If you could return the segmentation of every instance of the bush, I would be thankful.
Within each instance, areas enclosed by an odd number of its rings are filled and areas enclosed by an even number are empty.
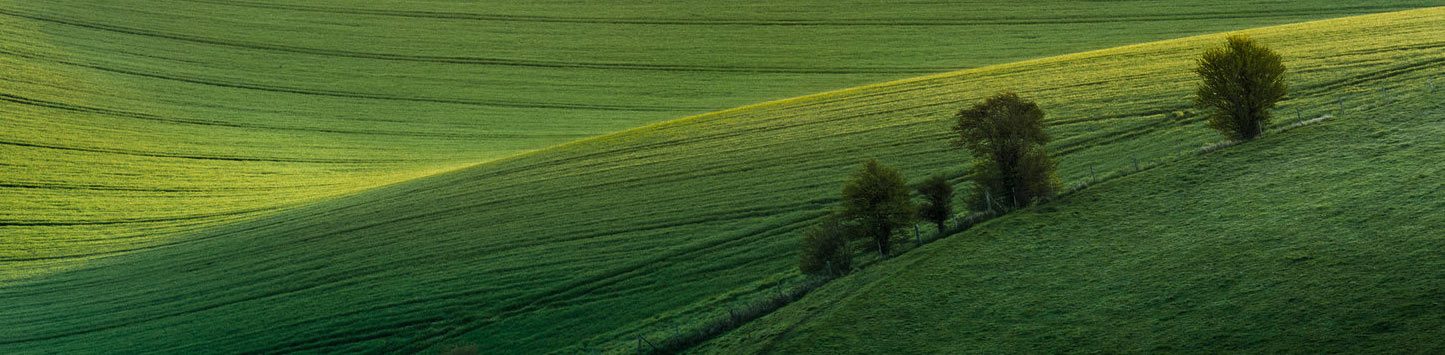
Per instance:
[[[915,209],[910,200],[910,190],[901,174],[894,169],[882,165],[875,160],[868,160],[845,185],[843,191],[843,217],[857,222],[863,233],[873,238],[882,256],[889,256],[893,232],[916,219]]]
[[[851,253],[847,243],[850,238],[850,228],[846,225],[836,216],[829,216],[819,225],[805,231],[802,241],[799,269],[805,274],[834,276],[845,274],[851,270]]]
[[[956,115],[957,123],[953,129],[957,136],[955,145],[967,150],[973,155],[971,174],[976,187],[969,205],[979,209],[991,209],[996,206],[1010,208],[1022,206],[1039,199],[1053,196],[1059,188],[1055,162],[1049,156],[1045,147],[1050,138],[1044,130],[1044,112],[1033,102],[1022,98],[1016,94],[1005,92],[987,98],[982,102],[961,111]]]
[[[943,175],[934,175],[922,183],[916,190],[923,196],[925,202],[919,209],[919,218],[935,223],[939,231],[944,231],[945,223],[952,214],[952,204],[954,189]]]
[[[1195,104],[1206,111],[1208,125],[1232,140],[1250,140],[1259,136],[1270,119],[1270,109],[1287,94],[1287,87],[1283,80],[1285,69],[1280,55],[1246,36],[1235,35],[1228,37],[1226,46],[1207,50],[1199,60],[1195,71],[1201,79],[1196,91]]]

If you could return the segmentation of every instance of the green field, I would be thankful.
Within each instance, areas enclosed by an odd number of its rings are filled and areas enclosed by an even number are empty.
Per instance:
[[[1099,184],[1049,204],[1012,213],[870,269],[836,281],[796,303],[694,350],[715,353],[1054,353],[1058,352],[1193,353],[1434,353],[1445,347],[1445,236],[1445,179],[1445,167],[1438,163],[1445,154],[1445,89],[1420,92],[1422,74],[1440,76],[1438,67],[1432,72],[1404,72],[1390,79],[1418,87],[1393,101],[1367,106],[1348,115],[1201,156],[1193,156]]]
[[[1144,2],[996,4],[992,2],[898,5],[825,1],[737,5],[702,2],[633,4],[388,1],[384,2],[163,0],[106,2],[2,0],[0,14],[0,168],[0,283],[83,266],[86,260],[190,242],[180,237],[200,230],[275,214],[287,208],[653,122],[753,103],[886,80],[1196,34],[1438,4],[1434,1],[1381,1],[1343,7],[1333,1],[1224,1],[1205,6]]]
[[[719,111],[511,156],[445,174],[407,179],[561,141],[478,140],[489,128],[483,118],[435,104],[245,91],[90,72],[18,55],[0,57],[6,65],[33,69],[5,88],[59,102],[74,85],[90,85],[89,105],[307,129],[272,130],[108,116],[83,109],[46,122],[51,106],[6,103],[21,113],[4,137],[107,147],[72,151],[7,144],[6,166],[33,167],[15,178],[80,185],[129,180],[139,190],[162,186],[182,191],[116,191],[106,203],[100,189],[7,188],[25,208],[7,208],[6,233],[30,233],[13,255],[4,275],[47,270],[0,288],[0,350],[8,352],[187,351],[409,351],[473,342],[484,352],[630,351],[637,335],[660,339],[794,281],[797,232],[832,205],[842,178],[863,158],[874,157],[900,167],[915,180],[936,172],[958,177],[967,158],[947,145],[948,118],[955,109],[1002,89],[1018,90],[1046,107],[1064,182],[1188,153],[1219,138],[1191,114],[1177,116],[1189,103],[1192,58],[1223,36],[1208,35],[977,68]],[[1439,210],[1438,188],[1407,170],[1439,156],[1439,145],[1410,141],[1439,135],[1438,94],[1423,89],[1445,61],[1445,7],[1246,30],[1281,52],[1292,70],[1292,97],[1282,105],[1282,118],[1340,114],[1340,118],[1209,156],[1245,162],[1283,154],[1265,148],[1337,147],[1330,142],[1294,143],[1295,138],[1354,136],[1348,128],[1385,130],[1375,149],[1399,146],[1398,165],[1362,180],[1400,178],[1427,188],[1423,203],[1387,212],[1392,218]],[[1069,254],[1008,254],[1010,247],[1048,249],[1054,246],[1006,236],[1035,234],[1001,227],[1084,228],[1038,223],[1057,216],[1025,211],[853,277],[861,279],[913,264],[968,262],[970,233],[991,233],[1002,241],[981,256],[1060,258]],[[1096,195],[1099,218],[1126,212],[1171,205],[1157,190],[1179,185],[1170,170],[1230,166],[1200,158],[1109,182],[1059,203],[1053,215]],[[1311,187],[1284,177],[1370,166],[1352,160],[1343,167],[1302,166],[1273,180],[1228,173],[1199,174],[1195,199],[1242,181],[1290,191]],[[136,236],[120,242],[152,247],[149,236],[170,233],[166,246],[92,261],[59,272],[37,262],[79,250],[117,250],[109,236],[132,227]],[[45,12],[28,5],[0,5],[5,30],[68,38],[64,31],[94,31],[85,27],[40,24],[12,13]],[[744,101],[696,99],[700,110],[847,84],[788,83],[790,92],[724,95]],[[229,75],[272,84],[329,86],[269,72],[255,75],[226,65],[204,73],[210,81]],[[135,222],[138,226],[30,223],[24,221],[148,218],[181,213],[219,213],[202,218]],[[414,94],[472,100],[509,91],[477,85],[453,92],[421,84]],[[1369,222],[1399,233],[1405,246],[1440,245],[1424,230],[1382,220]],[[588,135],[665,118],[676,110],[610,122],[571,133]],[[1333,195],[1310,194],[1324,202],[1396,192],[1385,186]],[[518,132],[543,131],[527,125],[574,121],[550,115],[516,122]],[[731,84],[696,87],[781,89],[770,81],[747,84],[741,72]],[[851,328],[823,328],[839,316],[789,340],[828,336]],[[1329,212],[1298,198],[1279,211]],[[256,160],[177,161],[160,153]],[[405,75],[415,63],[374,63],[357,60]],[[86,125],[108,119],[125,132],[113,135]],[[379,78],[349,88],[392,93]],[[1068,40],[1052,50],[1063,53],[1097,45]],[[18,52],[59,50],[34,41],[14,46]],[[1362,148],[1317,159],[1377,156]],[[613,98],[593,103],[650,105],[662,102]],[[537,20],[537,26],[582,26],[593,22]],[[377,134],[307,131],[334,128],[383,130]],[[1202,249],[1196,258],[1175,260],[1185,271],[1214,249]],[[782,323],[761,322],[737,334],[772,330]],[[1440,261],[1429,249],[1400,261]],[[438,82],[469,76],[417,71]],[[348,79],[339,63],[334,69],[303,70]],[[296,39],[311,46],[344,46],[348,42]],[[1388,268],[1369,259],[1376,247],[1349,261]],[[1246,21],[1290,21],[1242,11]],[[1299,254],[1325,261],[1341,255],[1311,253],[1307,244]],[[1149,244],[1144,257],[1181,244]],[[403,180],[396,184],[335,198],[324,197]],[[1090,249],[1089,239],[1050,235]],[[1177,36],[1177,25],[1159,27],[1159,37]],[[1021,49],[1003,61],[1045,54]],[[1108,28],[1097,23],[1049,34],[1064,36],[1083,28]],[[1121,234],[1116,245],[1153,236]],[[1294,246],[1305,234],[1270,241]],[[1380,88],[1404,105],[1384,105]],[[1221,231],[1259,232],[1244,226],[1220,226]],[[1060,282],[1054,275],[1039,272],[1032,280]],[[839,30],[830,26],[804,26],[788,30]],[[559,92],[543,100],[561,102],[571,93]],[[1182,238],[1203,239],[1193,231],[1174,231]],[[923,292],[953,284],[917,284]],[[95,171],[114,171],[114,177],[91,178]],[[356,7],[357,17],[384,17]],[[1315,230],[1328,232],[1340,224],[1319,224]],[[1317,17],[1344,15],[1336,11],[1315,11]],[[313,58],[315,66],[342,59]],[[311,202],[275,212],[273,207]],[[91,46],[119,45],[98,39]]]

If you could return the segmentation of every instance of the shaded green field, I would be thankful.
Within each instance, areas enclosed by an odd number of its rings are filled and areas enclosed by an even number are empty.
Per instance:
[[[1047,205],[1018,211],[828,285],[800,301],[693,351],[722,353],[1043,353],[1066,352],[1189,353],[1435,353],[1445,346],[1445,233],[1445,167],[1438,163],[1445,153],[1445,87],[1401,96],[1395,101],[1206,155],[1194,156],[1102,183]],[[1396,75],[1393,81],[1429,88],[1422,76],[1445,74],[1437,69]]]
[[[1063,2],[914,4],[847,3],[810,1],[739,6],[701,2],[629,5],[531,2],[317,1],[308,2],[183,0],[107,1],[0,1],[0,176],[0,281],[82,266],[84,260],[188,242],[173,236],[276,213],[282,209],[661,120],[746,104],[890,79],[1209,32],[1439,4],[1435,1],[1385,1],[1343,6],[1331,1],[1229,1],[1200,6],[1146,2],[1068,3]]]
[[[629,351],[637,335],[658,339],[797,279],[794,267],[797,232],[832,205],[841,180],[862,158],[875,157],[898,166],[913,179],[940,172],[958,176],[965,157],[947,145],[948,118],[956,108],[1002,89],[1012,89],[1035,99],[1049,111],[1049,128],[1066,183],[1125,168],[1135,158],[1147,161],[1189,151],[1217,139],[1196,117],[1167,115],[1187,108],[1193,57],[1223,36],[1209,35],[980,68],[731,109],[571,143],[288,210],[270,216],[206,228],[180,236],[182,244],[93,261],[85,267],[1,286],[0,347],[15,352],[50,351],[409,351],[463,343],[478,343],[484,352]],[[1299,108],[1303,117],[1337,112],[1336,99],[1343,100],[1344,120],[1379,110],[1375,91],[1384,88],[1401,99],[1423,100],[1422,83],[1445,63],[1445,9],[1437,8],[1249,30],[1250,34],[1279,49],[1294,72],[1293,93],[1283,112]]]

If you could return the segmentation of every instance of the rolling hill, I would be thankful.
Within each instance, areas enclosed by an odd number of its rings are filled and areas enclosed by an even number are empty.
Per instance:
[[[309,1],[305,2],[186,0],[120,1],[2,1],[0,6],[0,152],[0,284],[85,265],[86,260],[186,243],[177,236],[273,214],[291,207],[667,119],[747,104],[892,79],[1195,34],[1429,5],[1435,1],[1383,1],[1344,7],[1332,1],[1229,1],[1197,6],[1137,2],[923,3],[908,6],[810,1],[739,6],[701,2],[629,5],[535,2]]]
[[[799,279],[794,270],[797,231],[830,208],[842,178],[861,158],[874,157],[900,167],[911,178],[942,172],[959,177],[965,156],[947,146],[948,118],[958,107],[1000,90],[1014,90],[1037,100],[1048,112],[1053,144],[1066,183],[1126,168],[1136,159],[1148,162],[1184,154],[1217,139],[1187,109],[1193,57],[1222,36],[1208,35],[989,66],[734,108],[572,142],[431,176],[394,166],[368,170],[344,163],[353,173],[293,171],[315,183],[345,183],[343,177],[397,170],[396,183],[237,220],[177,228],[175,242],[13,282],[0,288],[0,350],[69,352],[147,350],[192,351],[414,351],[462,343],[478,343],[484,352],[628,351],[635,336],[662,337]],[[1334,112],[1343,123],[1395,109],[1380,102],[1379,89],[1412,106],[1395,118],[1403,122],[1432,118],[1423,87],[1445,61],[1445,8],[1432,8],[1246,30],[1286,55],[1294,93],[1281,110],[1306,118]],[[1438,120],[1428,121],[1398,133],[1408,137],[1438,131]],[[239,145],[198,144],[195,149],[255,153]],[[1415,156],[1439,151],[1437,145],[1400,146]],[[422,145],[436,143],[437,157],[460,153],[441,148],[447,140],[417,139]],[[966,236],[923,250],[920,261],[957,241],[972,240]],[[296,146],[276,145],[270,153],[282,158],[282,148],[313,155]],[[397,147],[394,157],[426,156]],[[450,158],[438,158],[433,169],[449,169]],[[1235,157],[1264,143],[1221,154]],[[337,148],[331,158],[347,158],[346,149]],[[347,149],[372,150],[362,143]],[[395,124],[423,130],[427,125]]]
[[[1445,347],[1445,238],[1445,183],[1441,161],[1445,150],[1445,87],[1431,92],[1421,78],[1445,74],[1436,70],[1400,73],[1391,79],[1418,86],[1337,118],[1201,156],[1193,156],[1093,186],[1049,204],[1012,213],[857,274],[837,280],[797,302],[692,351],[699,353],[1054,353],[1059,352],[1200,353],[1435,353]]]

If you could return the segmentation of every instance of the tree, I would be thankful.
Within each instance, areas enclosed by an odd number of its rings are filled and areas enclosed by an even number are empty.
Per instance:
[[[852,231],[837,215],[831,215],[823,220],[819,225],[811,228],[804,232],[802,243],[802,251],[800,257],[800,269],[803,273],[813,275],[839,275],[847,273],[851,268],[852,257],[848,245],[848,241],[851,237]]]
[[[915,217],[915,209],[910,200],[909,189],[903,177],[898,171],[882,165],[875,160],[868,160],[843,187],[843,217],[857,221],[864,234],[873,238],[879,249],[880,255],[889,256],[891,240],[894,231],[912,222]]]
[[[956,115],[957,123],[952,129],[958,135],[954,144],[969,151],[973,157],[972,173],[975,189],[971,205],[980,206],[990,203],[987,207],[998,206],[1018,207],[1038,199],[1052,196],[1059,187],[1055,163],[1047,153],[1045,145],[1051,138],[1044,130],[1043,118],[1045,114],[1035,103],[1010,92],[1004,92],[987,98],[982,102],[961,111]]]
[[[1283,80],[1285,68],[1278,53],[1243,35],[1228,36],[1226,46],[1208,49],[1198,61],[1198,66],[1195,71],[1201,79],[1196,91],[1195,104],[1206,111],[1209,126],[1219,131],[1231,140],[1250,140],[1259,136],[1270,119],[1270,109],[1287,94],[1287,87]]]
[[[940,232],[944,229],[945,223],[952,213],[952,202],[954,189],[943,175],[934,175],[922,183],[916,190],[924,197],[925,202],[919,209],[919,217],[935,223]]]

